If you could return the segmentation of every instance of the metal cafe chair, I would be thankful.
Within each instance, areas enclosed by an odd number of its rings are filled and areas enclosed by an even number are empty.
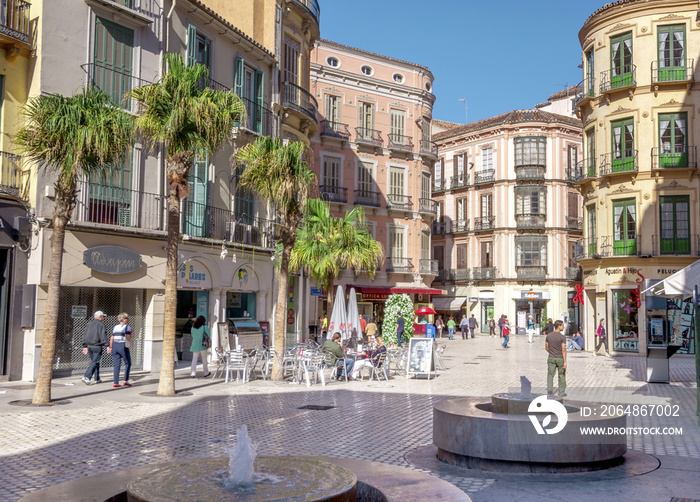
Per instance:
[[[221,347],[215,347],[215,352],[217,356],[217,365],[214,372],[213,371],[212,379],[216,379],[219,375],[223,375],[226,369],[227,361],[227,355]]]
[[[324,357],[321,353],[315,353],[303,360],[302,366],[307,387],[311,386],[310,379],[312,374],[314,378],[314,383],[317,383],[318,375],[320,374],[322,385],[325,386],[325,380],[323,370],[325,366]]]
[[[446,345],[442,345],[434,351],[435,358],[436,368],[443,370],[447,369],[444,362],[443,358],[444,352],[446,348]]]
[[[229,375],[231,375],[235,372],[238,378],[238,374],[242,372],[242,381],[245,382],[247,381],[247,369],[248,365],[246,360],[244,360],[244,355],[243,351],[232,351],[227,353],[226,375],[225,382],[229,382]]]
[[[383,374],[385,381],[389,382],[388,381],[387,366],[386,362],[387,356],[387,352],[380,354],[376,366],[372,366],[372,371],[370,376],[370,380],[374,379],[376,375],[376,377],[379,382],[380,378]]]
[[[346,362],[346,358],[339,359],[337,363],[333,365],[333,360],[336,359],[334,355],[328,352],[323,352],[324,357],[324,361],[326,366],[331,368],[330,381],[337,380],[341,378],[345,378],[346,383],[348,380],[348,375]],[[339,369],[342,369],[343,375],[340,377],[336,376]]]

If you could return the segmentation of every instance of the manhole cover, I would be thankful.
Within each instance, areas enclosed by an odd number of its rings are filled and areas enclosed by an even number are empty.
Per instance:
[[[53,400],[49,403],[45,404],[33,404],[31,400],[19,400],[11,401],[7,404],[14,406],[22,406],[45,407],[50,407],[59,405],[63,405],[70,404],[72,401],[65,399],[58,400]]]
[[[192,392],[186,391],[176,391],[176,395],[159,395],[158,396],[157,391],[151,391],[147,392],[143,392],[138,395],[149,397],[160,397],[164,398],[175,397],[183,397],[192,396],[193,394]]]
[[[305,405],[298,408],[296,409],[308,410],[323,411],[333,409],[336,407],[334,406],[314,405]]]

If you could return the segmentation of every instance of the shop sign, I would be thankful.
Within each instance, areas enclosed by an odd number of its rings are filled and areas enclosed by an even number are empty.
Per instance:
[[[202,265],[195,262],[190,262],[180,266],[178,273],[178,287],[211,289],[211,279],[208,270]]]
[[[71,309],[71,318],[74,319],[83,319],[87,318],[88,314],[88,307],[86,306],[79,306],[73,305]]]
[[[99,272],[110,274],[125,274],[141,269],[141,255],[135,252],[125,248],[116,246],[100,246],[85,250],[83,253],[84,257],[83,263],[88,267]]]
[[[523,299],[532,300],[543,299],[543,293],[530,291],[528,292],[522,291],[521,294],[521,298]]]
[[[637,283],[642,283],[645,278],[642,273],[642,268],[626,267],[619,267],[617,268],[606,268],[605,272],[608,276],[621,274],[623,277],[620,278],[621,282],[627,279],[626,274],[633,274],[637,276],[633,281]]]
[[[371,293],[361,292],[361,299],[364,300],[385,300],[389,298],[389,294],[387,293]]]
[[[321,297],[325,296],[325,294],[322,287],[316,287],[312,286],[311,289],[311,296],[314,297]]]
[[[245,287],[248,282],[248,270],[242,267],[238,270],[237,275],[240,287]]]
[[[468,302],[471,303],[475,303],[479,301],[479,298],[477,297],[468,297]]]

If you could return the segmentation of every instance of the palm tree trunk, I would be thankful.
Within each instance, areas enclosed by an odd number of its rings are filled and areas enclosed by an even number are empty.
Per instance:
[[[57,185],[57,193],[53,213],[53,232],[51,238],[51,258],[49,268],[48,289],[41,342],[40,358],[36,385],[32,403],[36,405],[51,403],[51,386],[53,366],[56,348],[56,339],[59,309],[61,275],[66,226],[69,220],[76,194],[74,188],[63,188]]]
[[[157,395],[175,395],[175,365],[174,360],[175,352],[177,297],[178,248],[180,237],[180,217],[181,199],[187,196],[187,183],[186,179],[193,156],[189,151],[169,157],[166,162],[169,182],[168,212],[167,221],[167,254],[165,280],[163,344],[162,362]]]
[[[280,356],[284,356],[284,352],[286,333],[286,321],[288,290],[288,285],[289,263],[296,235],[296,227],[290,229],[283,227],[280,236],[283,246],[279,276],[275,321],[274,344],[274,349]],[[272,374],[277,376],[277,380],[284,380],[284,375],[279,366],[279,362],[276,358],[273,363]]]

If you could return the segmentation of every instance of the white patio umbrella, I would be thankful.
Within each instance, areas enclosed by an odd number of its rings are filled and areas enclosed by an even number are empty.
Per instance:
[[[352,287],[349,292],[349,297],[347,311],[347,336],[358,339],[362,338],[360,319],[355,289]]]
[[[685,297],[692,296],[696,286],[700,286],[700,259],[690,265],[667,277],[658,283],[643,291],[644,292],[651,291],[652,294],[659,296],[678,296]]]
[[[347,313],[345,303],[345,296],[343,286],[339,285],[337,289],[333,306],[331,317],[328,326],[328,337],[330,340],[335,332],[340,332],[343,340],[347,337]]]

